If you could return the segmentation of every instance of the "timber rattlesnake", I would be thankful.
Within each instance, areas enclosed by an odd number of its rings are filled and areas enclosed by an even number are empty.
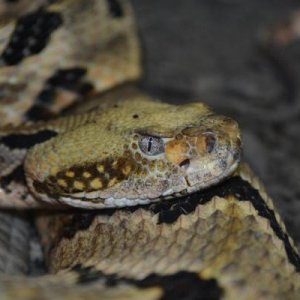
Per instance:
[[[4,237],[1,241],[2,265],[8,257],[14,268],[4,268],[0,281],[0,296],[4,299],[277,299],[296,299],[300,289],[299,271],[300,267],[299,254],[265,190],[246,165],[238,166],[241,152],[239,130],[235,121],[215,114],[203,104],[196,103],[179,106],[153,101],[128,82],[138,79],[141,73],[139,45],[130,6],[126,1],[86,1],[80,0],[50,1],[38,0],[29,2],[25,0],[10,4],[5,2],[0,5],[3,22],[0,32],[1,40],[1,65],[0,76],[2,92],[1,105],[1,186],[0,203],[4,210],[2,218]],[[51,276],[30,277],[15,275],[21,269],[20,256],[9,256],[7,244],[20,248],[24,216],[16,209],[36,209],[36,222]],[[85,208],[106,208],[101,210],[70,210],[69,206]],[[21,222],[15,227],[9,227],[7,219]]]

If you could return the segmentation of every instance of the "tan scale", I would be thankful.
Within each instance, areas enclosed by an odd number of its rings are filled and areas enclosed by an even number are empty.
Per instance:
[[[96,178],[90,181],[90,187],[95,190],[99,190],[99,189],[103,188],[103,184],[100,178]]]
[[[67,177],[74,178],[75,177],[75,173],[72,171],[67,171],[66,174]],[[84,174],[84,177],[86,177],[84,172],[83,176]],[[88,172],[87,174],[89,174]]]

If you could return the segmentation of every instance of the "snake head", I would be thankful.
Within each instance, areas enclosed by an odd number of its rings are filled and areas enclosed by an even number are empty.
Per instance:
[[[36,197],[45,201],[64,203],[68,205],[89,208],[115,207],[145,204],[167,198],[172,198],[197,191],[218,183],[234,172],[240,162],[241,148],[240,133],[237,123],[232,119],[214,114],[206,105],[195,103],[184,105],[174,105],[152,101],[143,98],[136,101],[123,102],[117,107],[111,108],[88,123],[57,136],[44,143],[37,145],[30,150],[25,161],[25,167],[27,182],[31,190]]]
[[[171,131],[162,132],[159,128],[149,127],[134,134],[129,148],[137,166],[132,185],[136,187],[131,197],[137,197],[149,199],[157,199],[170,198],[188,194],[211,186],[217,184],[226,178],[234,172],[239,164],[241,156],[241,141],[239,128],[237,122],[230,118],[218,115],[209,114],[203,116],[191,126],[180,126]]]

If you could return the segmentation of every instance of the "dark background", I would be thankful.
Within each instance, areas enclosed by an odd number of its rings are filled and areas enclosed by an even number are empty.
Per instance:
[[[207,103],[219,112],[235,118],[242,127],[244,146],[244,157],[267,187],[296,242],[300,245],[300,113],[300,1],[278,0],[186,0],[142,1],[134,0],[133,4],[137,17],[138,26],[143,45],[145,72],[142,85],[152,95],[166,101],[178,102],[199,100]],[[299,38],[296,34],[299,29]],[[299,11],[299,17],[295,14]]]

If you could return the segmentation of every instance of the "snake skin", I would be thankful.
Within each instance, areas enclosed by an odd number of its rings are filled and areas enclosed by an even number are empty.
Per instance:
[[[36,277],[19,275],[29,273],[30,239],[32,232],[30,218],[14,211],[2,211],[1,216],[0,255],[0,299],[194,299],[296,299],[300,291],[300,259],[299,254],[263,186],[246,165],[242,164],[233,175],[215,186],[177,199],[164,200],[150,205],[127,208],[85,212],[81,211],[35,211],[35,220],[44,252],[49,274]],[[0,8],[8,23],[3,27],[4,37],[11,35],[21,22],[23,14],[32,15],[40,5],[46,5],[43,13],[56,15],[53,29],[55,33],[46,49],[22,51],[22,55],[12,56],[6,41],[2,48],[2,78],[10,97],[9,106],[4,100],[3,112],[12,112],[2,125],[12,124],[17,125],[27,119],[38,119],[41,115],[41,109],[52,117],[75,101],[85,101],[84,106],[78,104],[72,111],[74,117],[13,127],[5,126],[1,131],[1,192],[0,203],[2,207],[18,209],[41,206],[29,192],[24,179],[23,162],[28,150],[36,143],[43,143],[38,134],[42,132],[45,139],[45,128],[59,133],[94,120],[94,109],[103,114],[120,99],[140,97],[135,88],[124,86],[100,95],[95,93],[138,78],[140,73],[140,56],[130,9],[126,1],[92,1],[86,6],[79,1],[56,1],[49,5],[44,1],[12,3],[1,2]],[[104,24],[111,24],[96,35],[103,37],[98,48],[83,38],[72,44],[72,29],[76,32],[78,24],[87,28],[98,28],[89,17],[98,5]],[[66,68],[85,78],[90,84],[81,90],[78,86],[78,80],[56,84],[58,79],[67,75]],[[26,88],[30,67],[39,64],[41,69],[35,73],[36,86]],[[20,82],[21,89],[15,89],[10,86],[15,73],[22,74]],[[100,49],[101,54],[89,61],[91,50]],[[61,19],[70,21],[71,30],[60,25]],[[66,51],[57,51],[64,36]],[[50,94],[51,106],[40,100]],[[124,13],[126,21],[115,24],[112,20],[122,18]],[[25,97],[20,101],[15,101],[21,91]],[[126,39],[113,38],[121,32]],[[82,46],[82,58],[77,51],[78,45]],[[84,65],[87,71],[78,70],[78,65]],[[15,51],[12,39],[8,44]],[[48,80],[46,91],[43,83]],[[116,41],[116,51],[112,49]],[[57,61],[58,55],[64,58]],[[73,62],[80,62],[74,67]],[[53,138],[48,135],[45,140]]]

